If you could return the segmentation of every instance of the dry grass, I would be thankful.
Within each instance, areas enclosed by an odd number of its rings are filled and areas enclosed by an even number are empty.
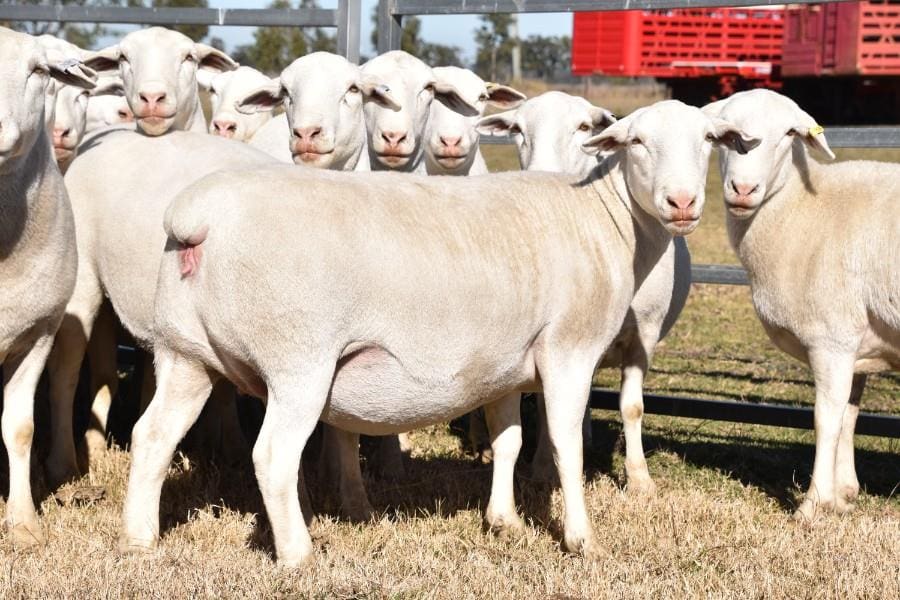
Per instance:
[[[587,498],[595,529],[608,554],[595,564],[559,551],[561,504],[558,492],[520,476],[515,494],[530,525],[523,539],[502,542],[481,530],[481,516],[490,485],[490,470],[462,452],[457,432],[443,425],[415,433],[407,480],[391,484],[367,475],[367,482],[379,519],[357,526],[323,512],[312,526],[317,550],[314,563],[299,572],[280,571],[272,562],[271,537],[250,465],[228,468],[180,456],[172,466],[162,500],[163,537],[159,551],[145,557],[121,557],[114,549],[130,457],[118,449],[94,458],[92,474],[72,486],[103,485],[106,498],[89,506],[62,506],[36,481],[48,546],[33,550],[14,549],[7,535],[0,533],[0,593],[5,597],[137,597],[538,598],[655,597],[688,598],[900,598],[900,470],[899,441],[858,436],[857,468],[864,489],[856,512],[846,517],[824,516],[810,526],[796,524],[788,517],[808,480],[813,454],[812,432],[649,416],[645,420],[645,448],[659,491],[654,499],[631,498],[625,491],[621,428],[616,414],[597,411],[594,427],[597,446],[588,452]],[[679,323],[659,351],[647,385],[651,391],[792,403],[811,403],[812,390],[807,369],[772,348],[755,319],[746,288],[696,286]],[[696,262],[735,262],[725,239],[717,178],[712,176],[705,223],[689,240]],[[898,413],[900,377],[886,375],[871,378],[863,409]],[[492,168],[516,168],[513,148],[493,147],[485,150]],[[332,505],[320,486],[313,486],[314,502],[319,508]],[[616,387],[615,372],[598,372],[596,383]],[[880,152],[875,157],[900,161],[900,152]]]

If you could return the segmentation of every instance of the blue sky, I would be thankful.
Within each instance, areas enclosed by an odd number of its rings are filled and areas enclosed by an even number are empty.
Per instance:
[[[424,40],[432,42],[462,47],[467,63],[474,55],[473,34],[478,25],[477,16],[470,15],[462,16],[440,16],[422,17],[422,32]],[[533,34],[550,35],[571,35],[572,17],[571,13],[554,13],[550,14],[525,14],[520,16],[520,37],[526,37]],[[229,51],[236,46],[252,41],[253,28],[245,27],[211,27],[211,35],[223,38]],[[374,50],[369,43],[372,27],[371,14],[377,0],[362,0],[362,53],[372,56]],[[264,8],[271,0],[209,0],[209,6],[215,8]],[[320,0],[320,5],[325,8],[334,8],[337,4],[337,0]]]

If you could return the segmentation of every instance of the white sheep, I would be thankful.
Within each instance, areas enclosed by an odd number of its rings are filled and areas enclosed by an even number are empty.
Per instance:
[[[666,249],[672,235],[692,232],[702,212],[709,154],[714,143],[741,145],[751,141],[730,124],[669,100],[632,114],[589,141],[588,146],[614,153],[588,181],[553,173],[511,173],[467,178],[413,177],[392,173],[344,173],[280,166],[215,174],[183,190],[168,208],[164,222],[169,239],[161,262],[155,312],[158,391],[132,432],[132,458],[119,547],[124,551],[145,551],[159,540],[159,496],[174,449],[203,406],[219,372],[268,403],[265,418],[252,456],[281,565],[298,566],[314,551],[297,496],[299,457],[318,419],[347,431],[384,435],[445,421],[485,404],[494,452],[494,480],[485,518],[490,529],[514,534],[524,528],[513,499],[513,469],[520,446],[519,393],[542,385],[565,504],[564,539],[566,548],[596,558],[600,553],[584,503],[580,428],[594,369],[625,319],[634,291]],[[689,208],[672,207],[670,199],[694,198]],[[272,241],[296,237],[302,231],[300,244],[277,244]]]
[[[88,100],[86,117],[85,134],[104,127],[123,124],[133,123],[134,117],[124,95],[124,87],[118,75],[111,76],[107,73],[97,78],[97,89],[105,89],[108,93],[104,95],[91,95]]]
[[[94,82],[75,60],[51,61],[41,41],[31,36],[0,27],[0,138],[0,266],[0,359],[4,374],[2,436],[9,462],[9,493],[7,497],[5,522],[15,544],[41,543],[44,538],[33,503],[30,482],[30,457],[34,427],[33,414],[35,389],[49,353],[67,301],[72,292],[76,276],[75,227],[63,180],[54,162],[44,120],[46,94],[51,81],[90,89]]]
[[[762,140],[758,148],[742,157],[725,150],[719,154],[729,239],[750,278],[753,305],[766,332],[777,347],[810,366],[815,382],[815,416],[816,450],[810,489],[794,515],[811,520],[819,510],[850,511],[860,489],[854,466],[853,433],[867,373],[900,368],[900,211],[896,205],[900,186],[900,165],[867,161],[848,161],[829,165],[821,164],[808,156],[807,147],[833,160],[823,129],[791,99],[766,89],[739,93],[703,108],[707,114],[733,120]]]
[[[670,246],[636,292],[626,319],[618,336],[602,361],[601,366],[621,368],[620,408],[625,436],[626,459],[625,463],[629,492],[652,493],[655,487],[649,473],[643,451],[641,436],[643,409],[643,382],[657,344],[673,326],[685,304],[691,284],[690,254],[683,238],[674,238]],[[582,146],[585,141],[615,122],[615,117],[606,109],[591,104],[585,99],[553,90],[529,100],[517,109],[486,117],[479,122],[478,131],[490,135],[499,133],[514,136],[522,168],[531,171],[564,172],[587,178],[597,166],[597,157],[584,153]],[[542,417],[539,429],[537,449],[533,461],[533,477],[545,480],[553,474],[552,454]],[[590,432],[590,417],[588,413],[585,426]]]
[[[268,80],[236,101],[237,110],[245,114],[271,111],[280,105],[285,104],[285,113],[273,119],[257,132],[250,144],[277,157],[282,161],[335,170],[370,170],[363,106],[371,101],[391,109],[399,108],[392,94],[373,77],[364,77],[359,67],[341,56],[326,52],[317,52],[299,58],[290,64],[276,79]]]
[[[215,73],[237,69],[237,64],[224,53],[210,46],[196,42],[176,31],[159,27],[152,27],[127,34],[118,44],[91,54],[84,60],[88,66],[98,71],[117,71],[123,82],[126,100],[135,118],[138,129],[147,135],[158,136],[172,130],[206,131],[206,124],[198,94],[197,70],[207,70]]]
[[[474,175],[487,174],[488,170],[479,148],[479,135],[475,128],[475,124],[488,106],[504,109],[513,109],[526,99],[524,95],[510,87],[494,83],[487,83],[470,70],[457,67],[435,67],[431,69],[440,83],[453,86],[478,112],[477,116],[465,116],[447,107],[442,102],[432,102],[425,134],[425,157],[427,173],[431,175]]]
[[[198,70],[197,76],[200,87],[209,93],[212,111],[208,133],[245,142],[249,141],[260,128],[271,119],[271,112],[261,112],[246,115],[238,111],[235,104],[249,93],[270,82],[269,77],[251,67],[241,66],[235,70],[214,74],[208,71]]]
[[[54,155],[61,172],[65,174],[69,166],[77,154],[79,145],[88,130],[88,123],[87,119],[89,106],[93,100],[110,96],[121,102],[122,85],[120,81],[108,78],[97,79],[97,85],[89,91],[76,86],[65,85],[60,87],[56,95],[55,112],[51,130]]]
[[[422,61],[403,51],[386,52],[370,60],[362,66],[363,75],[385,85],[398,105],[398,109],[369,102],[364,107],[371,170],[395,170],[409,172],[426,173],[424,137],[433,101],[437,100],[453,110],[467,116],[478,116],[478,109],[462,96],[453,85],[440,81],[432,69]]]

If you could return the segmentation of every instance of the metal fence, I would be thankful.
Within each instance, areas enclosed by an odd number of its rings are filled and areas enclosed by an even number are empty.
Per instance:
[[[151,25],[265,26],[278,27],[313,27],[336,28],[337,52],[352,62],[359,63],[360,44],[361,0],[339,0],[337,9],[306,8],[298,9],[223,9],[201,8],[165,8],[39,5],[25,5],[6,2],[0,4],[0,21],[75,22]]]
[[[536,13],[594,11],[647,10],[686,8],[776,5],[784,4],[779,0],[378,0],[378,36],[377,51],[381,53],[400,48],[403,17],[408,16],[508,13]],[[813,429],[813,410],[808,408],[755,403],[648,395],[644,397],[645,413],[806,429]],[[830,127],[828,131],[829,144],[834,147],[885,148],[900,147],[900,127]],[[692,265],[692,279],[694,283],[729,285],[750,285],[746,271],[739,267],[724,265],[699,265]],[[862,434],[900,438],[900,417],[860,413],[856,432]],[[591,391],[591,407],[618,410],[618,393],[596,389]],[[490,144],[513,144],[512,138],[483,136],[480,142]],[[797,0],[791,4],[820,4],[840,0]]]
[[[240,9],[49,6],[0,3],[0,21],[40,21],[108,23],[152,25],[269,26],[284,27],[333,27],[337,29],[337,50],[352,62],[359,61],[361,9],[360,0],[338,0],[338,9]],[[595,11],[775,5],[784,3],[780,0],[378,0],[378,53],[400,48],[403,16],[418,15],[439,15]],[[807,408],[741,402],[645,395],[645,413],[811,429],[813,425],[813,411]],[[833,147],[900,148],[900,127],[829,127],[828,138]],[[744,269],[726,265],[692,265],[692,278],[695,283],[735,285],[749,285]],[[900,438],[900,417],[860,413],[857,426],[857,433]],[[592,407],[614,410],[618,408],[618,394],[605,390],[593,390],[591,394]],[[510,138],[482,136],[482,144],[513,143]],[[793,5],[832,2],[839,0],[794,0]]]

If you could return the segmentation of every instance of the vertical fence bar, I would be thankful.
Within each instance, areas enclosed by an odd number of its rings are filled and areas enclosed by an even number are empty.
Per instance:
[[[337,12],[337,52],[355,64],[359,62],[360,50],[360,34],[361,0],[339,0]]]
[[[395,14],[396,0],[379,0],[378,9],[378,36],[377,53],[380,54],[393,50],[399,50],[401,47],[402,25],[402,15]]]

